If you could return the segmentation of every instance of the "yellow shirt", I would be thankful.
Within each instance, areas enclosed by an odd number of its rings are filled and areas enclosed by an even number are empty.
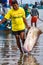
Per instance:
[[[6,19],[10,19],[11,18],[12,30],[13,31],[19,31],[25,29],[25,25],[23,21],[23,16],[25,19],[25,12],[23,8],[22,9],[20,6],[18,10],[14,10],[13,8],[9,10],[7,14],[5,16]]]

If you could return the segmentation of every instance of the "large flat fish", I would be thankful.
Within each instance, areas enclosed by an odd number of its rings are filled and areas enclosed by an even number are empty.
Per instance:
[[[29,52],[32,51],[33,48],[39,37],[41,33],[42,33],[40,29],[36,27],[31,27],[28,32],[26,39],[24,43],[24,47],[23,48],[25,52]]]

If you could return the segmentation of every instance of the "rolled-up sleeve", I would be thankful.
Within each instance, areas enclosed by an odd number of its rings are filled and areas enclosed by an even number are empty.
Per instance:
[[[6,13],[8,14],[5,14],[4,18],[9,19],[10,19],[11,15],[11,10],[10,10]]]

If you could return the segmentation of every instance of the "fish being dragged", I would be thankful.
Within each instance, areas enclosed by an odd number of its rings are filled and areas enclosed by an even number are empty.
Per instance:
[[[28,32],[27,35],[25,42],[24,41],[23,51],[28,52],[32,51],[32,50],[38,39],[41,33],[42,33],[40,29],[36,27],[31,27]]]

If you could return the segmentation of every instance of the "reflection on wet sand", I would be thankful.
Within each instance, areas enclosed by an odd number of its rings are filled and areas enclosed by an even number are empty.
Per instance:
[[[37,62],[37,61],[33,55],[29,54],[30,55],[25,55],[19,58],[21,59],[18,61],[18,65],[39,65]]]
[[[11,58],[9,54],[9,57],[6,59],[4,59],[2,65],[39,65],[39,63],[37,63],[37,61],[33,55],[22,55],[22,53],[19,57],[19,59],[17,55],[17,57],[15,57],[16,55],[12,57]],[[8,60],[8,58],[9,58],[9,59]]]

